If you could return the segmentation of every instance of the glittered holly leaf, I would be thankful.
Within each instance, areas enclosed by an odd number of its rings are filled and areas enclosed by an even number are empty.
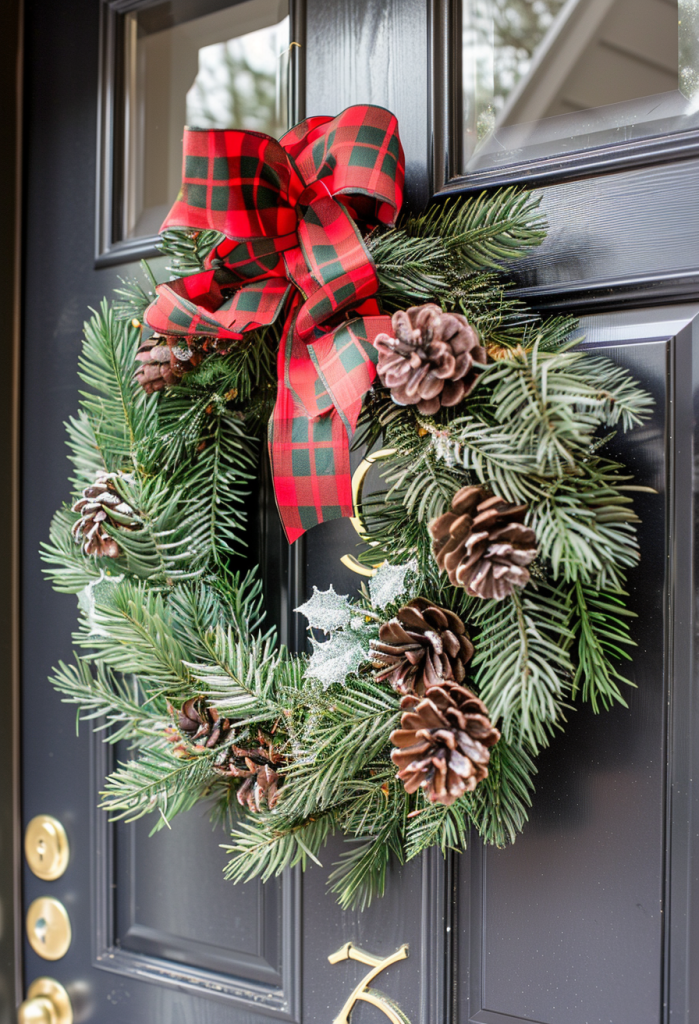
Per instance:
[[[331,585],[327,591],[321,592],[314,585],[312,597],[304,604],[294,610],[303,614],[308,620],[310,628],[319,629],[327,633],[335,629],[346,626],[350,623],[351,613],[348,595],[337,595]]]
[[[325,690],[333,683],[345,683],[346,677],[357,670],[362,663],[368,659],[369,655],[367,649],[354,633],[339,633],[322,643],[312,640],[313,652],[304,676],[319,681]]]
[[[413,559],[403,565],[395,566],[385,563],[379,567],[369,583],[369,588],[372,605],[377,608],[383,608],[397,600],[407,589],[408,584],[406,579],[410,573],[415,573],[418,567],[417,560]]]

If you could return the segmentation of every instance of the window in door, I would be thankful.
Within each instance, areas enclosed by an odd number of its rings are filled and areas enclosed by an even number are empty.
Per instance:
[[[463,84],[464,133],[461,171],[467,173],[619,143],[624,143],[699,127],[699,4],[694,0],[462,0]]]
[[[103,112],[108,145],[103,148],[106,180],[102,183],[101,237],[98,243],[98,253],[133,258],[133,247],[153,239],[178,193],[181,177],[183,127],[251,129],[280,137],[289,127],[289,67],[290,35],[289,0],[247,0],[233,4],[228,0],[169,0],[154,4],[142,4],[124,14],[108,11]]]

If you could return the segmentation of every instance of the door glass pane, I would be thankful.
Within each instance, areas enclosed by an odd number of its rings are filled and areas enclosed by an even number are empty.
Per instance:
[[[695,0],[462,0],[463,36],[464,171],[482,169],[681,130],[699,125],[699,3]]]
[[[123,239],[156,234],[177,194],[181,179],[183,127],[251,129],[278,136],[288,129],[287,96],[289,36],[289,0],[250,0],[235,4],[213,0],[169,0],[124,16],[125,125]]]

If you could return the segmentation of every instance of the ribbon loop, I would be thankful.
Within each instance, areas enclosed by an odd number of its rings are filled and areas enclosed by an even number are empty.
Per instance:
[[[219,231],[226,237],[210,254],[205,272],[158,286],[156,301],[146,310],[145,322],[159,333],[184,337],[201,336],[240,339],[244,332],[272,324],[292,295],[279,352],[277,403],[270,423],[270,451],[275,491],[282,521],[290,541],[317,523],[352,514],[348,439],[354,430],[363,397],[376,376],[373,338],[390,324],[389,318],[378,316],[376,271],[359,227],[393,223],[403,201],[404,159],[395,117],[383,108],[358,104],[334,118],[313,117],[295,126],[279,141],[257,132],[185,129],[182,189],[161,230],[175,226]],[[349,310],[356,319],[342,321]]]

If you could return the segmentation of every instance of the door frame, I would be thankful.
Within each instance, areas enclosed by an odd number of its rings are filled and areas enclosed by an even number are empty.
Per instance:
[[[0,935],[0,1013],[13,1015],[22,998],[21,948],[22,941],[20,776],[19,765],[19,429],[21,210],[22,36],[23,0],[5,0],[0,6],[0,37],[3,41],[3,59],[0,63],[0,95],[7,98],[3,112],[5,158],[0,165],[0,304],[5,311],[5,337],[6,369],[0,380],[0,527],[4,542],[0,548],[0,701],[11,719],[0,749],[0,774],[6,799],[0,802],[0,835],[6,837],[0,845],[0,906],[4,919]]]

